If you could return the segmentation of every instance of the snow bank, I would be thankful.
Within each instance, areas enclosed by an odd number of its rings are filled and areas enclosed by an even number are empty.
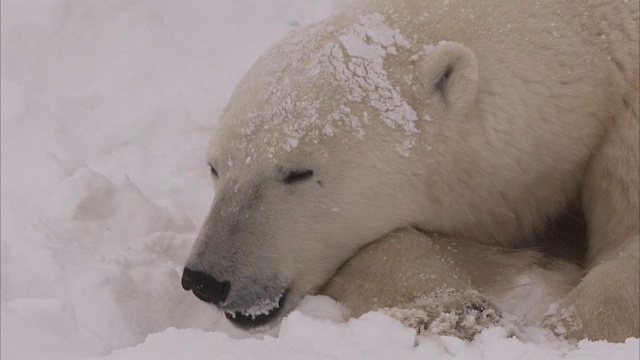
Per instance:
[[[261,340],[232,328],[221,314],[180,289],[181,268],[212,198],[204,156],[211,128],[237,81],[259,54],[290,30],[328,15],[331,0],[228,0],[212,1],[130,0],[92,1],[50,0],[2,0],[1,153],[1,355],[2,359],[63,359],[74,358],[145,359],[253,358],[258,354],[265,358],[425,358],[528,357],[611,358],[636,357],[639,349],[637,338],[621,344],[583,342],[573,345],[550,338],[548,333],[533,329],[517,338],[507,337],[505,328],[488,329],[472,343],[445,337],[415,338],[413,332],[381,314],[372,313],[342,325],[342,309],[330,299],[318,297],[309,298],[283,322],[278,338],[276,330]]]

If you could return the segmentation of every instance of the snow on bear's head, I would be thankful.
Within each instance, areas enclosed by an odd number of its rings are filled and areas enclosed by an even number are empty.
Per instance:
[[[260,58],[236,88],[211,141],[208,154],[215,190],[215,199],[185,267],[183,287],[205,301],[215,304],[237,325],[252,328],[270,323],[289,312],[302,297],[318,290],[344,262],[362,247],[389,232],[416,223],[416,214],[426,211],[422,202],[429,197],[422,177],[428,170],[424,161],[415,160],[429,155],[432,117],[450,117],[457,110],[446,102],[464,103],[459,98],[474,92],[475,57],[459,44],[441,44],[435,47],[415,46],[398,30],[389,26],[381,14],[346,17],[313,26],[281,43]]]

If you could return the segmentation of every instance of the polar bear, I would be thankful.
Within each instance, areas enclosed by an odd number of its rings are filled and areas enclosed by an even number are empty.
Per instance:
[[[357,251],[394,230],[409,227],[506,248],[536,247],[546,226],[575,206],[584,216],[588,234],[584,238],[586,274],[558,306],[569,337],[621,341],[630,336],[640,337],[639,124],[638,1],[611,1],[501,0],[483,1],[429,0],[358,0],[333,17],[291,35],[261,56],[238,84],[220,120],[207,152],[216,198],[185,264],[182,286],[225,312],[234,325],[252,329],[270,325],[290,311],[304,295],[314,293]]]

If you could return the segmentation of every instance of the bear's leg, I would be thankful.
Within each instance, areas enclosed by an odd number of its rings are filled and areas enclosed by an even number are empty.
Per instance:
[[[627,99],[623,113],[614,120],[587,169],[583,191],[584,210],[588,226],[588,273],[562,304],[559,312],[547,322],[555,331],[573,338],[587,338],[594,340],[624,341],[628,337],[640,337],[640,263],[639,156],[639,137],[638,98],[637,94]]]
[[[533,250],[506,250],[502,248],[482,245],[471,240],[424,232],[411,228],[402,228],[367,246],[345,263],[319,292],[345,304],[351,311],[350,316],[358,316],[368,311],[379,310],[413,328],[420,334],[452,335],[469,340],[485,328],[501,323],[503,314],[507,314],[512,324],[528,324],[539,323],[550,305],[565,297],[576,286],[584,271],[575,265]]]
[[[627,337],[639,337],[639,299],[638,284],[640,280],[638,272],[639,266],[637,238],[636,243],[631,245],[618,256],[611,260],[604,261],[593,267],[576,287],[560,305],[559,309],[555,313],[545,320],[545,325],[559,335],[575,339],[606,340],[616,342],[623,342]]]
[[[498,255],[468,240],[456,240],[435,234],[427,234],[412,228],[405,228],[396,231],[367,246],[343,265],[321,290],[321,294],[327,295],[344,304],[351,310],[351,316],[358,316],[371,310],[381,310],[422,334],[436,333],[470,339],[483,329],[498,322],[501,318],[500,313],[492,303],[477,291],[472,278],[477,276],[499,282],[502,263],[493,259]],[[487,266],[471,271],[475,276],[470,276],[468,266],[475,268],[480,263]]]

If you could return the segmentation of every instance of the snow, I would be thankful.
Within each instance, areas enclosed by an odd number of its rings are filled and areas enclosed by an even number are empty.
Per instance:
[[[622,344],[583,341],[576,344],[558,340],[542,329],[517,329],[513,338],[509,329],[498,327],[487,329],[471,342],[444,336],[415,337],[414,332],[382,313],[369,313],[356,320],[345,319],[346,310],[332,300],[321,296],[306,298],[281,326],[265,335],[247,334],[231,326],[223,315],[181,289],[180,280],[183,265],[212,199],[205,156],[209,135],[236,82],[260,54],[291,30],[329,15],[331,0],[190,0],[186,1],[154,0],[76,1],[64,0],[2,0],[1,17],[2,76],[1,81],[1,359],[236,359],[261,357],[282,359],[495,358],[567,358],[576,359],[635,358],[639,351],[638,338]],[[391,34],[372,18],[360,25],[381,31],[380,46],[404,46],[400,37]]]
[[[408,157],[410,148],[414,146],[417,139],[418,130],[415,124],[417,117],[415,110],[403,99],[401,94],[391,83],[384,68],[384,59],[387,54],[395,54],[397,45],[408,49],[411,45],[398,30],[391,29],[387,26],[383,15],[376,13],[369,16],[361,16],[360,22],[340,36],[340,41],[349,56],[345,56],[337,45],[333,50],[333,56],[337,56],[340,61],[332,61],[338,74],[341,74],[351,90],[351,94],[355,101],[363,101],[365,97],[369,103],[381,112],[383,122],[393,128],[400,126],[405,132],[406,136],[402,144],[396,144],[396,151]],[[345,65],[344,58],[348,59]]]
[[[238,98],[250,103],[249,109],[233,109],[221,121],[221,127],[240,129],[240,139],[233,141],[239,152],[247,153],[250,160],[256,156],[263,155],[274,161],[283,153],[292,151],[304,142],[318,143],[322,136],[332,137],[341,132],[354,135],[362,140],[366,135],[364,125],[370,124],[369,115],[366,111],[349,106],[354,103],[367,103],[373,105],[371,111],[377,111],[382,122],[387,126],[400,129],[395,147],[400,154],[407,156],[418,141],[417,112],[403,99],[399,86],[393,84],[385,70],[385,61],[398,54],[399,48],[412,50],[411,44],[402,34],[399,29],[390,27],[382,13],[374,13],[359,17],[353,25],[342,28],[330,22],[322,23],[285,38],[283,44],[270,49],[267,56],[261,58],[258,65],[262,72],[250,74],[251,81],[239,87]],[[297,122],[286,121],[293,117]]]
[[[280,294],[277,298],[273,299],[260,299],[257,303],[246,310],[242,310],[240,313],[245,316],[251,316],[254,320],[257,315],[266,315],[279,308],[279,303],[282,298],[284,294]],[[231,312],[230,315],[235,318],[236,314],[235,312]]]

